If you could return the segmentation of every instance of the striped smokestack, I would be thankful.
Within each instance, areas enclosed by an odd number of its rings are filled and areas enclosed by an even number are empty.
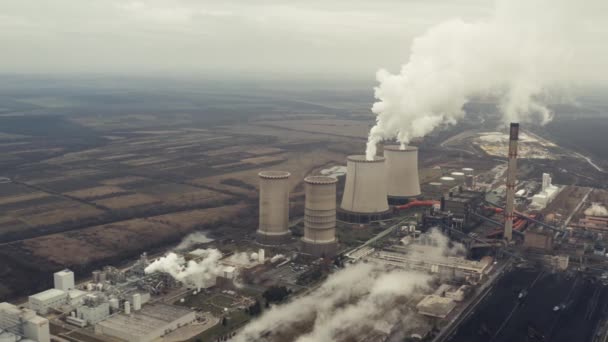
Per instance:
[[[518,123],[510,123],[510,135],[509,142],[508,163],[506,189],[506,201],[504,215],[504,221],[505,223],[503,236],[508,241],[512,241],[512,227],[514,214],[514,202],[517,165],[517,149],[519,125]]]

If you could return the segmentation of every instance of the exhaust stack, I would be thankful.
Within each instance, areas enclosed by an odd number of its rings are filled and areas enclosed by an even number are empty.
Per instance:
[[[504,215],[504,231],[503,236],[508,241],[512,241],[512,229],[514,214],[514,205],[517,164],[517,156],[519,123],[511,123],[510,126],[509,149],[508,154],[508,163],[506,187],[506,201]]]

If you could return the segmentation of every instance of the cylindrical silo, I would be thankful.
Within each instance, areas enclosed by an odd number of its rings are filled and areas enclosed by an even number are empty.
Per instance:
[[[460,186],[464,185],[465,179],[465,174],[466,173],[462,172],[454,171],[456,172],[451,172],[450,176],[455,179],[456,184],[459,186]]]
[[[125,301],[124,304],[124,313],[126,314],[130,314],[131,312],[131,306],[129,301]]]
[[[139,293],[135,293],[132,297],[133,303],[133,310],[135,311],[139,311],[141,308],[141,296]]]
[[[402,204],[407,202],[408,200],[421,194],[418,172],[418,148],[411,146],[406,146],[403,148],[397,145],[384,146],[384,156],[386,160],[387,178],[387,186],[388,202],[391,204]]]
[[[440,182],[442,183],[442,192],[444,195],[450,192],[454,188],[456,187],[456,182],[455,178],[447,176],[445,176],[440,178]]]
[[[387,186],[386,177],[385,158],[381,157],[375,156],[373,160],[367,160],[364,155],[352,155],[347,158],[347,172],[345,186],[340,209],[340,217],[346,221],[364,223],[385,218],[389,212],[389,208],[387,200]]]
[[[336,219],[336,185],[337,179],[332,177],[320,176],[313,176],[305,178],[305,199],[304,236],[302,240],[304,252],[319,257],[323,256],[328,257],[335,255],[337,244],[335,235]]]
[[[466,174],[468,175],[465,175],[465,186],[469,189],[474,189],[474,175],[470,174]]]
[[[263,171],[259,173],[260,182],[259,197],[259,226],[257,232],[257,239],[259,243],[266,244],[281,244],[289,240],[289,231],[288,227],[289,215],[289,179],[290,173],[283,171]]]
[[[473,175],[474,173],[474,169],[472,168],[464,167],[466,168],[462,168],[462,172],[466,174],[464,175]]]
[[[438,182],[429,182],[427,188],[428,188],[427,192],[426,197],[434,199],[437,199],[441,197],[443,193],[442,192],[442,183]]]

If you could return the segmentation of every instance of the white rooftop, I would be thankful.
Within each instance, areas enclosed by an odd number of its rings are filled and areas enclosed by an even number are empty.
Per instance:
[[[36,299],[40,301],[44,301],[61,296],[65,294],[65,292],[61,290],[52,288],[52,289],[47,290],[30,296],[30,298],[32,298]]]
[[[73,274],[73,272],[72,271],[68,269],[64,269],[64,270],[59,271],[55,273],[55,274],[63,276],[66,275]]]

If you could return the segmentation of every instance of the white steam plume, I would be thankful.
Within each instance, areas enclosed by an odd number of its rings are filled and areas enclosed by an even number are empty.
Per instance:
[[[588,216],[608,216],[608,209],[600,203],[594,202],[591,206],[584,211],[584,214]]]
[[[260,318],[247,325],[234,339],[238,342],[270,340],[274,341],[291,340],[301,342],[313,341],[317,342],[334,341],[339,336],[346,334],[356,335],[369,330],[381,323],[395,324],[407,311],[407,306],[395,305],[418,289],[426,288],[431,276],[416,272],[395,270],[389,271],[378,265],[371,263],[360,263],[346,268],[330,276],[322,286],[310,295],[298,298],[287,304],[273,307]],[[303,329],[308,333],[303,333],[301,329],[293,328],[305,322],[312,326],[312,330]]]
[[[190,234],[183,238],[179,245],[174,249],[179,250],[183,250],[187,249],[196,244],[199,244],[206,243],[214,241],[214,240],[210,238],[203,232],[195,232]]]
[[[377,115],[376,124],[369,132],[366,155],[371,160],[376,153],[376,145],[382,140],[395,139],[404,146],[412,139],[424,136],[439,126],[453,124],[464,116],[463,105],[476,96],[488,96],[498,97],[503,123],[537,121],[544,124],[550,121],[553,115],[543,103],[543,99],[551,95],[550,88],[566,87],[591,77],[594,68],[605,64],[600,60],[606,56],[596,51],[606,35],[600,13],[604,2],[597,0],[578,2],[567,0],[496,0],[493,14],[487,19],[474,22],[466,22],[456,19],[441,23],[413,41],[410,58],[397,75],[380,69],[376,76],[379,84],[375,89],[376,100],[371,110]]]
[[[283,305],[276,306],[265,312],[263,316],[247,325],[235,338],[235,342],[268,341],[324,342],[342,340],[349,336],[358,336],[373,329],[391,327],[399,322],[402,328],[413,327],[421,322],[414,323],[406,301],[414,293],[427,291],[429,282],[433,279],[431,275],[409,270],[387,269],[383,266],[373,262],[351,265],[333,274],[315,291]],[[425,257],[435,260],[464,254],[466,250],[462,244],[452,242],[438,229],[432,229],[420,243],[425,244],[424,253]]]
[[[144,269],[146,274],[157,272],[164,272],[169,274],[175,279],[189,286],[199,288],[206,288],[208,284],[214,283],[217,276],[222,274],[223,268],[218,262],[223,255],[216,249],[206,249],[202,260],[197,262],[193,260],[186,262],[183,257],[172,252],[156,260]]]

